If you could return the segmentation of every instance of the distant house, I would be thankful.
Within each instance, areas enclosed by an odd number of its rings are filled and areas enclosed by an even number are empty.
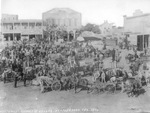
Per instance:
[[[104,23],[99,26],[100,29],[103,36],[105,36],[107,38],[114,38],[121,39],[119,38],[123,37],[123,29],[125,28],[121,27],[117,27],[113,25],[115,24],[111,23],[108,23],[108,21],[104,21]]]
[[[110,35],[111,30],[113,27],[113,23],[108,23],[108,21],[104,21],[104,23],[99,26],[100,30],[101,30],[101,34],[104,35]]]
[[[146,34],[150,32],[150,13],[143,13],[142,11],[138,10],[136,10],[133,14],[133,16],[127,17],[125,14],[124,19],[124,28],[125,32],[128,32],[136,34]]]

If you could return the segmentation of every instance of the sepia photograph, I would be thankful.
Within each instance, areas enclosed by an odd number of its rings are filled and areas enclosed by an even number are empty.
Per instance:
[[[0,85],[0,113],[150,113],[150,0],[0,0]]]

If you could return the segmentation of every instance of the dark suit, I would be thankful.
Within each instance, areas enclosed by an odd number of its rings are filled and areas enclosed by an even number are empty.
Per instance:
[[[14,62],[12,65],[12,70],[16,72],[18,71],[18,68],[16,63]],[[19,76],[15,75],[14,87],[16,88],[17,86],[17,81],[18,77]]]
[[[115,61],[115,50],[113,48],[112,53],[112,61]]]

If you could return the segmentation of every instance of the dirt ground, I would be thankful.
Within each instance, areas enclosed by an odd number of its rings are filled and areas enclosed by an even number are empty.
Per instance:
[[[75,94],[73,90],[67,91],[61,91],[57,92],[51,91],[44,93],[40,93],[40,91],[39,86],[30,86],[24,87],[22,82],[17,85],[20,87],[16,88],[12,88],[13,84],[11,83],[3,84],[1,81],[0,85],[1,89],[0,90],[0,112],[5,113],[9,112],[20,113],[27,113],[25,112],[32,113],[42,113],[46,112],[53,113],[67,113],[65,112],[72,113],[146,113],[150,112],[150,86],[148,87],[144,87],[146,91],[145,94],[141,95],[138,97],[128,97],[126,93],[120,93],[119,91],[114,94],[111,94],[106,92],[102,94],[93,93],[87,94],[87,92],[85,91],[81,91]]]
[[[128,97],[126,93],[120,93],[118,90],[115,94],[111,94],[106,92],[102,94],[95,94],[97,93],[91,94],[87,94],[87,91],[81,91],[75,94],[73,90],[67,91],[58,91],[60,92],[50,91],[45,93],[41,93],[39,87],[40,86],[30,86],[24,87],[22,82],[18,83],[18,88],[13,88],[13,83],[8,83],[4,84],[3,82],[0,82],[0,112],[3,113],[55,113],[150,113],[150,86],[147,86],[143,88],[147,91],[145,93],[137,97]],[[123,64],[125,68],[128,68],[128,66],[123,58],[120,63],[122,66]],[[105,63],[104,61],[105,66],[111,66],[110,59],[106,59]],[[121,56],[125,56],[126,53],[123,51]]]

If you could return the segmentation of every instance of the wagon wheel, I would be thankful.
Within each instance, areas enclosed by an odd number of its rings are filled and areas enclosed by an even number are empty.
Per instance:
[[[7,81],[13,82],[15,79],[14,73],[7,73],[7,74],[4,79],[5,79],[5,83]]]
[[[134,62],[136,59],[135,58],[131,58],[130,61],[130,62]]]
[[[76,84],[80,81],[79,80],[78,77],[73,77],[73,83]]]
[[[82,79],[79,81],[79,85],[83,86],[87,86],[88,82],[88,80],[86,79]]]
[[[106,87],[107,93],[114,93],[115,91],[115,86],[111,85],[113,84],[108,84]]]
[[[51,89],[54,91],[60,91],[61,89],[61,83],[58,81],[54,81],[51,85]]]

